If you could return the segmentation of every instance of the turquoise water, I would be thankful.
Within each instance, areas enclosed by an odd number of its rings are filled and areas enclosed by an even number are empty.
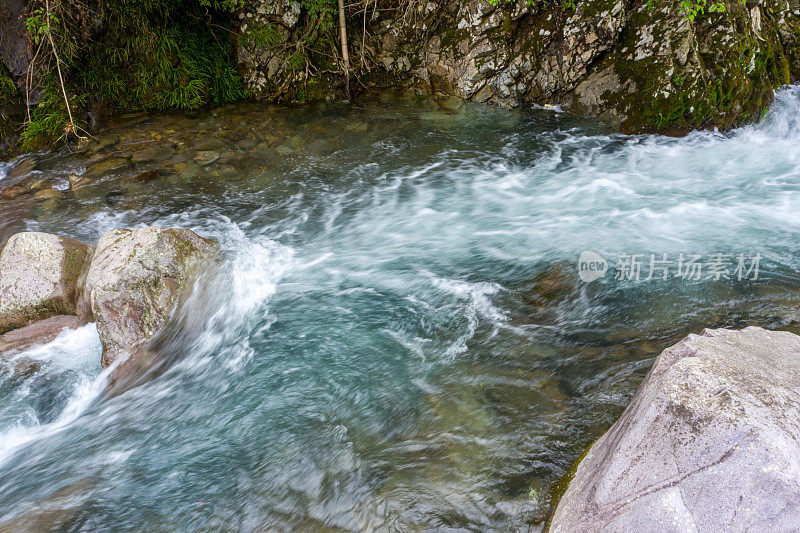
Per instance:
[[[698,132],[682,139],[616,135],[563,113],[504,110],[390,94],[349,107],[330,105],[288,110],[244,105],[188,117],[125,117],[85,152],[35,156],[35,174],[66,190],[67,176],[119,156],[128,161],[88,186],[46,200],[26,197],[0,205],[0,240],[21,229],[47,231],[95,242],[109,228],[152,225],[185,227],[220,240],[227,256],[219,271],[206,273],[201,293],[179,312],[156,346],[173,363],[165,373],[116,397],[103,399],[99,341],[93,324],[63,335],[54,343],[0,358],[0,525],[54,525],[70,531],[363,530],[538,530],[548,513],[552,487],[569,466],[621,413],[660,350],[702,327],[760,326],[796,330],[800,231],[800,88],[783,89],[765,122],[726,134]],[[619,254],[680,255],[730,254],[730,279],[657,279],[623,280],[613,279]],[[590,284],[577,279],[577,258],[586,249],[609,260],[609,273]],[[761,257],[758,279],[736,279],[737,255]],[[207,167],[188,165],[197,149],[217,152],[219,160]],[[143,162],[135,154],[166,142],[173,148]],[[158,180],[140,184],[134,176],[153,167],[163,173]]]

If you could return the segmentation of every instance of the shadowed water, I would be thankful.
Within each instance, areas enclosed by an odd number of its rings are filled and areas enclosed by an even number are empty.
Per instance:
[[[168,327],[161,348],[174,364],[159,376],[118,396],[98,401],[105,382],[96,330],[90,324],[43,347],[0,357],[0,525],[56,524],[66,530],[248,530],[538,530],[548,513],[552,487],[569,466],[620,414],[661,349],[702,328],[752,325],[796,329],[800,230],[800,89],[783,89],[765,122],[727,134],[695,133],[683,139],[618,136],[561,112],[502,110],[391,93],[352,106],[324,105],[289,110],[244,104],[194,116],[124,117],[85,151],[34,157],[33,173],[64,192],[0,203],[0,240],[23,229],[53,232],[93,242],[109,228],[152,225],[185,227],[221,241],[226,261]],[[650,279],[614,280],[617,254],[653,254],[730,254],[729,279]],[[593,250],[611,261],[606,277],[587,285],[578,280],[576,262],[583,250]],[[737,255],[762,256],[758,279],[736,279]],[[82,186],[67,191],[68,175],[90,175],[104,164],[109,167]],[[154,180],[139,181],[149,169],[160,172]]]

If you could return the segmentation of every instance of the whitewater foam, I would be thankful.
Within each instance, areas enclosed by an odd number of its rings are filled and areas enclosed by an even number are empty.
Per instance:
[[[34,346],[15,355],[14,359],[29,359],[43,364],[43,371],[57,375],[68,371],[72,379],[64,379],[59,386],[69,386],[71,390],[68,401],[59,415],[52,422],[43,424],[34,416],[28,417],[7,428],[0,431],[0,465],[13,455],[14,451],[31,441],[50,436],[62,430],[79,417],[94,401],[104,388],[107,376],[112,369],[100,372],[101,345],[95,324],[91,323],[74,330],[63,331],[53,342]],[[19,390],[16,399],[21,402],[26,402],[31,395],[30,385]],[[27,414],[32,412],[26,409]]]

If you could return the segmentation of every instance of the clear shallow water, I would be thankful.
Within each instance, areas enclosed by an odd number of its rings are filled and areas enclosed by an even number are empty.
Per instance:
[[[765,122],[727,134],[697,133],[682,139],[618,136],[560,113],[506,111],[388,94],[353,107],[321,106],[291,110],[241,105],[194,117],[129,118],[109,130],[89,152],[38,157],[34,172],[64,189],[68,175],[114,157],[127,160],[92,184],[47,200],[27,197],[0,204],[0,240],[21,229],[43,230],[94,242],[108,228],[153,225],[186,227],[222,241],[227,261],[169,327],[159,348],[177,361],[165,374],[110,400],[97,400],[104,382],[96,333],[90,325],[0,363],[0,520],[14,525],[57,524],[65,530],[254,530],[537,530],[549,511],[550,490],[567,468],[619,416],[660,349],[705,326],[797,328],[800,221],[800,88],[783,90]],[[576,278],[577,255],[589,248],[613,262],[618,254],[725,254],[763,257],[758,280],[615,280],[613,269],[602,279],[586,285]],[[213,151],[220,158],[207,167],[192,164],[196,150]],[[143,162],[136,154],[168,143],[173,147]],[[135,177],[149,169],[161,170],[161,178],[142,184]]]

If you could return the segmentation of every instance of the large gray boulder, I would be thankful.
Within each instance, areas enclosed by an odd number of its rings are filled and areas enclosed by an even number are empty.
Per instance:
[[[31,322],[58,315],[78,315],[76,307],[79,291],[79,280],[92,251],[89,245],[72,239],[39,232],[23,232],[11,236],[0,252],[0,334],[25,326]]]
[[[692,335],[662,353],[621,418],[589,450],[578,466],[551,519],[550,532],[598,531],[796,531],[800,521],[800,336],[750,327],[740,331],[717,329]]]
[[[104,234],[99,241],[86,278],[84,298],[90,305],[103,346],[102,366],[107,366],[122,354],[128,353],[152,337],[164,324],[204,265],[219,252],[215,241],[205,239],[189,230],[182,229],[149,227],[135,230],[117,229]]]

